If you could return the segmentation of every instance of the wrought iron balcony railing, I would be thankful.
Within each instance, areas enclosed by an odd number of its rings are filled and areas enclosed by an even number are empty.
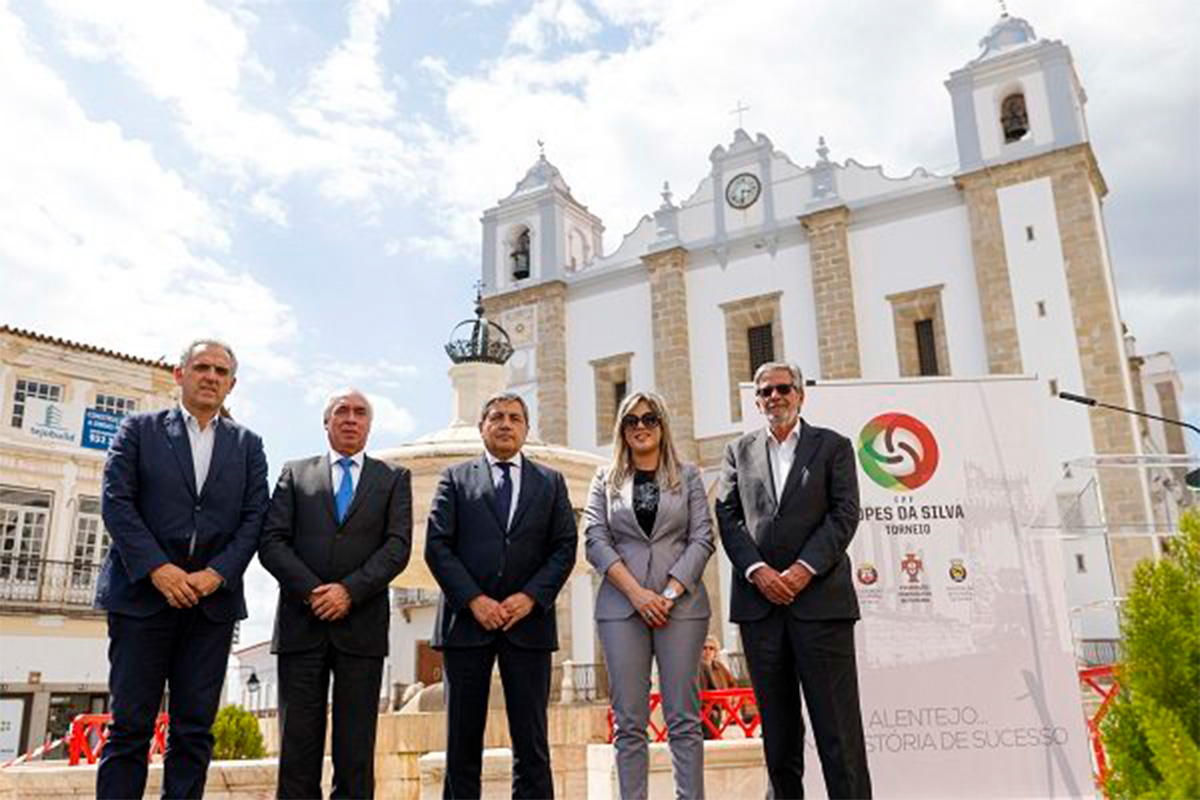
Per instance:
[[[54,561],[28,556],[0,555],[0,607],[11,610],[27,610],[44,612],[55,609],[80,612],[92,609],[99,566],[89,562]]]

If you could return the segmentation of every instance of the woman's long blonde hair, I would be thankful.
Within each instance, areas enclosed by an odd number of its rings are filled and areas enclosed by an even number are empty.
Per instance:
[[[672,489],[679,488],[681,477],[681,464],[671,436],[667,406],[661,396],[652,392],[633,392],[624,398],[617,411],[613,432],[613,456],[608,470],[607,483],[610,491],[617,492],[625,481],[633,475],[635,470],[630,449],[625,439],[622,421],[638,403],[644,402],[659,416],[661,433],[659,461],[655,477],[660,486]]]

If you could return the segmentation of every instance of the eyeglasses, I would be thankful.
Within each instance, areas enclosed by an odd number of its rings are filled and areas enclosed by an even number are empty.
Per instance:
[[[648,429],[653,429],[658,428],[661,422],[661,418],[656,412],[650,411],[639,416],[634,414],[628,414],[623,417],[621,423],[623,429],[634,429],[640,425]]]
[[[790,384],[779,384],[775,385],[768,385],[760,387],[756,390],[757,396],[763,399],[771,397],[772,393],[777,393],[780,397],[785,397],[791,394],[795,387]]]

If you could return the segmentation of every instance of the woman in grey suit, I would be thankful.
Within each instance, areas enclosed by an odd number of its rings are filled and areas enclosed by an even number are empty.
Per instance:
[[[647,732],[652,657],[657,660],[678,798],[703,798],[703,737],[699,711],[698,678],[701,648],[707,632],[710,607],[701,576],[714,547],[708,506],[700,473],[695,466],[681,464],[672,443],[665,405],[657,394],[642,392],[626,396],[618,411],[611,465],[599,470],[593,481],[584,517],[587,559],[604,578],[596,600],[595,617],[607,664],[615,723],[615,748],[621,798],[647,798],[649,757]]]

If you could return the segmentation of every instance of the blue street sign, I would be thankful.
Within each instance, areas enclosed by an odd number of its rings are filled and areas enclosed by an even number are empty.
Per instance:
[[[124,415],[95,409],[86,409],[84,415],[83,433],[81,439],[81,446],[92,449],[107,450],[118,431]]]

